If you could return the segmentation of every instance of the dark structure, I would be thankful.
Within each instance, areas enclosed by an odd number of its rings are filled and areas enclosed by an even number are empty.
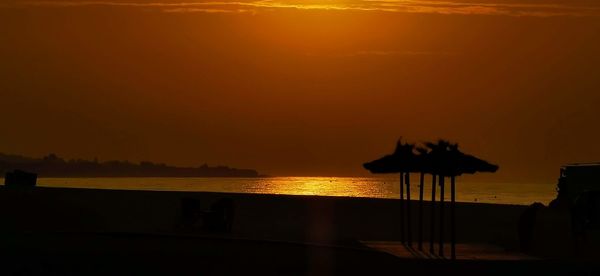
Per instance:
[[[210,232],[221,233],[232,233],[234,214],[234,203],[232,199],[228,198],[224,198],[217,201],[210,206],[210,210],[204,214],[204,229]]]
[[[430,250],[429,250],[431,254],[435,254],[434,244],[435,238],[435,206],[436,186],[436,175],[432,173],[432,191],[431,195],[432,195],[431,199],[430,230]]]
[[[497,172],[498,166],[473,156],[463,153],[458,149],[458,144],[453,144],[444,140],[440,140],[436,143],[428,143],[426,144],[431,150],[426,158],[431,172],[438,175],[439,179],[440,189],[440,246],[439,255],[443,256],[443,241],[444,201],[444,179],[449,176],[451,185],[450,226],[451,250],[451,258],[456,259],[455,216],[456,177],[465,174],[474,174],[478,172]]]
[[[203,210],[201,200],[193,198],[181,198],[181,221],[184,230],[195,232],[202,230],[207,232],[216,233],[231,233],[233,227],[234,209],[234,203],[232,199],[228,198],[223,198],[211,204],[209,210]]]
[[[600,163],[578,163],[574,164],[567,164],[560,168],[560,176],[558,181],[557,190],[558,194],[556,199],[550,204],[551,207],[572,208],[580,195],[585,192],[592,191],[600,191]]]
[[[364,164],[363,167],[373,173],[379,174],[390,173],[400,173],[400,187],[401,219],[401,241],[404,242],[404,233],[406,228],[406,241],[410,247],[412,244],[412,232],[410,212],[410,173],[422,171],[420,170],[418,157],[415,153],[415,144],[402,143],[401,138],[397,143],[396,148],[393,154],[385,156],[379,159]],[[406,185],[407,202],[404,201],[404,184]],[[406,216],[403,214],[406,208]]]
[[[424,186],[425,172],[421,171],[419,180],[419,196],[418,223],[418,249],[422,251],[423,249],[423,206]],[[420,154],[419,156],[423,156],[427,153],[421,149],[417,149]]]
[[[204,210],[202,208],[201,201],[197,199],[193,198],[186,198],[181,198],[181,220],[183,228],[187,230],[194,231],[198,229],[202,226],[202,219],[204,214]]]
[[[543,209],[544,205],[538,202],[537,202],[527,207],[527,208],[520,216],[518,221],[518,225],[519,243],[521,252],[530,252],[534,238],[534,229],[537,217],[539,210]]]
[[[422,203],[424,179],[424,174],[431,174],[433,179],[432,196],[432,213],[430,250],[433,254],[434,233],[433,208],[435,200],[435,184],[437,176],[440,188],[440,198],[439,255],[444,256],[444,211],[445,179],[450,178],[451,192],[450,219],[451,259],[456,259],[455,218],[456,177],[465,174],[473,174],[479,172],[496,172],[499,167],[476,157],[460,152],[457,144],[453,144],[445,140],[440,140],[435,143],[425,143],[426,147],[417,149],[419,154],[415,154],[415,148],[413,144],[403,144],[399,141],[394,153],[364,164],[365,168],[373,173],[400,173],[400,181],[405,180],[407,187],[407,193],[410,194],[410,186],[409,177],[410,173],[417,172],[421,174],[420,180],[419,203],[419,249],[422,250]],[[402,222],[404,222],[404,203],[401,188],[401,210]],[[408,229],[408,245],[411,246],[410,223]],[[410,222],[410,209],[406,209],[409,224]],[[404,231],[404,223],[402,224],[402,231]],[[410,196],[406,196],[409,201]]]
[[[26,172],[21,170],[13,170],[15,171],[5,173],[5,183],[4,183],[6,187],[20,187],[18,188],[27,187],[35,187],[37,180],[37,174],[33,173]]]

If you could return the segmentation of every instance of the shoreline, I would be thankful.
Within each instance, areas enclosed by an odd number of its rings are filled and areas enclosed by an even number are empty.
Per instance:
[[[399,195],[398,186],[394,179],[373,177],[359,178],[284,177],[254,178],[226,177],[215,178],[205,177],[183,178],[154,177],[134,178],[41,178],[38,182],[40,187],[56,187],[121,190],[204,192],[247,193],[265,193],[275,195],[303,195],[347,197],[398,199]],[[546,205],[556,197],[555,189],[549,185],[543,186],[532,184],[506,183],[502,184],[473,182],[459,183],[457,191],[457,202],[472,203],[485,203],[527,206],[535,202],[540,202]],[[424,190],[425,200],[430,199],[431,185],[426,185]],[[411,196],[414,200],[418,198],[418,185],[415,185]]]
[[[111,191],[132,191],[155,192],[163,192],[167,193],[171,192],[176,193],[196,193],[200,194],[204,193],[228,195],[238,196],[249,195],[272,196],[283,196],[313,198],[345,198],[351,199],[353,198],[360,199],[389,200],[400,200],[397,198],[385,198],[377,197],[342,195],[317,195],[297,194],[275,193],[251,192],[230,192],[208,191],[182,190],[162,190],[158,189],[154,190],[150,189],[145,190],[125,187],[116,189],[118,188],[109,187],[105,188],[95,187],[69,187],[47,186],[42,185],[35,188],[62,189],[75,189]],[[477,205],[481,204],[486,205],[517,206],[526,207],[531,204],[503,203],[483,202],[461,201],[455,201],[458,203],[473,204]],[[431,199],[424,199],[423,203],[431,202]],[[448,194],[445,198],[447,204],[450,198]],[[411,199],[411,202],[418,203],[418,199]],[[0,184],[0,187],[5,186]],[[436,201],[437,204],[440,201]]]

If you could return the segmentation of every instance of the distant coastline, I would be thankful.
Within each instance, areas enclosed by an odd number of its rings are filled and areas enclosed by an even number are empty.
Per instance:
[[[40,177],[52,178],[55,177],[127,177],[262,177],[257,171],[252,169],[243,169],[233,168],[226,166],[209,166],[205,164],[198,167],[177,167],[161,163],[156,163],[145,161],[139,163],[135,163],[127,161],[106,161],[75,159],[66,160],[54,154],[50,154],[42,158],[35,158],[9,154],[0,153],[0,173],[3,177],[6,172],[17,169],[35,173]]]

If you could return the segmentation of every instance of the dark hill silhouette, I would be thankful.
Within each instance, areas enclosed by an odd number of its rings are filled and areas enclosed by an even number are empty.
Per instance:
[[[134,163],[127,161],[107,161],[103,162],[78,159],[65,160],[53,154],[48,155],[42,158],[33,158],[16,155],[12,155],[0,153],[0,174],[3,175],[7,172],[17,169],[36,173],[41,177],[258,177],[259,175],[257,171],[250,169],[238,169],[225,166],[218,166],[212,167],[205,164],[198,167],[177,167],[164,164],[144,161],[139,163]]]

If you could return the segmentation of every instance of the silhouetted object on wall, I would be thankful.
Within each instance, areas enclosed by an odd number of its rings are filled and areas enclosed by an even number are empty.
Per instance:
[[[205,229],[211,232],[226,233],[230,233],[232,230],[234,215],[234,204],[232,199],[226,198],[222,198],[210,206],[210,211],[205,214],[204,223]]]
[[[184,229],[192,232],[201,230],[214,233],[230,233],[232,230],[234,214],[234,205],[232,199],[226,198],[221,199],[210,205],[209,210],[204,210],[200,200],[193,198],[181,198],[181,221]]]
[[[7,172],[5,175],[5,187],[35,187],[37,180],[37,174],[23,171],[19,170],[15,170],[12,172]]]
[[[530,252],[533,245],[534,235],[534,229],[538,212],[540,209],[545,208],[543,204],[537,202],[527,207],[528,208],[520,215],[518,222],[518,230],[520,249],[523,252]]]
[[[412,244],[412,231],[410,213],[410,173],[421,171],[418,167],[417,156],[414,152],[415,148],[414,144],[403,144],[401,138],[397,143],[396,148],[393,154],[385,156],[376,160],[363,164],[363,167],[371,172],[376,174],[393,173],[400,173],[400,183],[401,225],[401,241],[404,242],[404,233],[406,228],[406,241],[410,247]],[[404,199],[403,186],[406,182],[407,196],[407,200],[405,204]],[[406,207],[406,218],[404,215],[404,210]]]
[[[192,198],[181,198],[181,216],[183,227],[188,230],[196,230],[200,228],[202,224],[202,219],[204,215],[201,204],[200,200]]]

